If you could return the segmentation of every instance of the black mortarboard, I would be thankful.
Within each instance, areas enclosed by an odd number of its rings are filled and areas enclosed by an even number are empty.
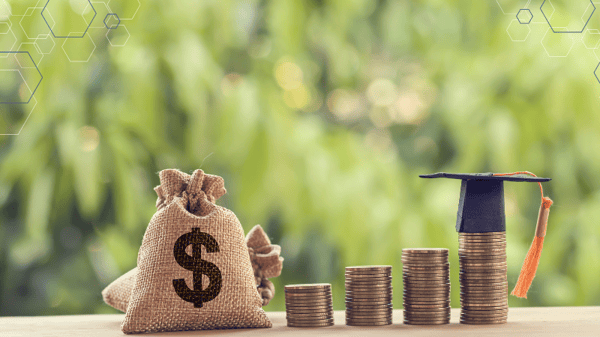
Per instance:
[[[456,228],[457,232],[472,233],[497,232],[505,231],[505,221],[504,192],[503,181],[528,182],[543,182],[550,181],[550,178],[532,177],[525,174],[505,175],[495,175],[492,173],[480,173],[470,174],[434,173],[436,174],[420,175],[421,178],[443,178],[462,179],[460,196],[458,208]]]

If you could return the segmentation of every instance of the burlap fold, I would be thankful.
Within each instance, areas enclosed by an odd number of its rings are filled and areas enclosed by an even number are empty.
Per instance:
[[[222,178],[204,174],[203,170],[196,170],[191,176],[176,170],[165,170],[160,172],[161,185],[155,189],[158,195],[157,206],[158,210],[152,218],[146,230],[138,255],[137,277],[133,270],[126,274],[133,274],[134,282],[122,327],[123,332],[132,333],[231,328],[272,327],[261,306],[262,300],[257,292],[251,264],[241,224],[233,212],[214,203],[225,191]],[[125,301],[119,301],[118,305],[123,307]]]
[[[256,225],[248,234],[246,238],[246,244],[248,248],[258,290],[263,300],[262,306],[267,305],[274,296],[275,292],[274,284],[267,279],[281,275],[283,259],[280,255],[282,248],[278,245],[271,244],[270,240],[260,225]]]

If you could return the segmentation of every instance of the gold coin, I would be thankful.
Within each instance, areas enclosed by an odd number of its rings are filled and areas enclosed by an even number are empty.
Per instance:
[[[375,326],[388,325],[392,324],[392,320],[390,319],[389,321],[377,322],[358,322],[350,320],[346,320],[346,325],[355,326]]]
[[[286,306],[286,312],[291,313],[328,313],[332,311],[333,310],[333,306],[320,307],[318,306],[295,307],[291,306]]]
[[[404,248],[406,249],[402,249],[402,253],[415,254],[448,254],[449,250],[446,248]]]
[[[376,300],[372,299],[364,299],[350,298],[346,298],[345,301],[346,304],[351,303],[367,303],[372,305],[387,304],[391,304],[392,302],[392,298],[381,298]]]
[[[302,313],[294,312],[295,313],[287,312],[286,314],[286,318],[293,318],[291,319],[298,318],[302,318],[321,319],[332,318],[333,316],[333,311],[325,313],[310,313],[306,312]]]
[[[432,320],[418,321],[404,320],[404,324],[413,325],[436,325],[449,324],[450,320],[451,319],[446,319],[442,320]]]
[[[448,313],[439,314],[427,314],[419,315],[411,314],[405,311],[404,315],[404,319],[407,319],[413,321],[435,320],[447,319],[451,319],[451,315],[448,311]]]
[[[393,288],[391,284],[387,285],[381,285],[361,286],[357,286],[353,284],[354,285],[348,285],[345,287],[346,291],[356,291],[360,292],[365,291],[369,291],[374,292],[372,291],[378,292],[391,291]]]
[[[377,308],[356,308],[352,307],[350,308],[346,307],[346,313],[365,314],[377,315],[384,314],[388,314],[393,312],[393,308],[391,307]]]
[[[286,310],[286,314],[287,316],[298,317],[309,317],[333,315],[333,309],[330,309],[326,311],[310,311],[306,310],[302,311],[292,310]]]
[[[391,270],[393,266],[389,265],[369,265],[367,266],[349,266],[345,267],[346,272],[347,271],[362,271],[381,270]]]
[[[402,277],[403,281],[416,281],[431,282],[435,283],[436,282],[443,282],[449,280],[449,276],[447,275],[428,275],[430,276],[424,275],[405,275]]]
[[[440,272],[449,271],[449,265],[439,266],[438,265],[434,266],[414,266],[404,265],[403,268],[403,273],[408,272]]]
[[[327,283],[316,283],[314,284],[302,284],[288,285],[284,286],[285,290],[298,290],[317,289],[315,288],[322,289],[329,289],[331,288],[331,284]]]
[[[321,323],[322,322],[309,323],[303,324],[305,323],[295,323],[289,322],[288,321],[287,326],[291,328],[314,328],[330,326],[334,325],[333,321],[329,322],[327,322]]]
[[[496,245],[501,246],[506,246],[506,241],[504,240],[498,240],[494,239],[490,240],[482,239],[474,239],[462,238],[460,239],[459,240],[459,248],[462,244],[462,246],[475,246],[479,245],[484,246],[492,246]]]
[[[475,313],[475,312],[470,311],[461,313],[461,317],[478,319],[479,318],[502,318],[507,316],[508,314],[508,310],[504,310],[500,311],[489,311],[492,313],[484,312],[480,311]]]
[[[389,288],[393,287],[391,282],[381,283],[360,283],[346,282],[345,285],[346,288],[363,289],[367,288],[372,289],[376,289]]]
[[[331,290],[327,290],[325,291],[320,291],[300,292],[285,292],[285,296],[293,297],[312,296],[331,296]]]
[[[348,322],[349,321],[355,323],[366,323],[385,322],[393,320],[391,314],[390,316],[372,317],[346,317],[346,321]]]
[[[410,313],[422,314],[426,313],[439,314],[443,312],[451,313],[450,312],[450,306],[443,306],[429,307],[413,306],[407,307],[409,306],[405,307],[404,311]]]
[[[503,236],[460,236],[458,237],[459,241],[470,240],[501,240],[505,241],[507,237]]]
[[[385,275],[377,276],[369,275],[353,276],[345,275],[345,278],[346,282],[380,282],[391,281],[393,276],[389,275]]]
[[[450,289],[449,288],[445,289],[408,289],[405,288],[403,292],[404,295],[409,296],[431,297],[439,297],[444,295],[448,295],[450,293]]]
[[[355,294],[351,296],[347,294],[345,298],[346,301],[361,301],[370,300],[378,302],[387,301],[391,302],[393,298],[394,297],[390,294],[391,295],[373,296],[359,296],[355,295]]]
[[[403,300],[404,305],[436,305],[436,306],[449,304],[450,303],[450,299],[449,297],[433,299],[429,298],[423,298],[425,299],[419,298],[410,298],[404,297]]]
[[[374,270],[354,271],[346,270],[344,275],[356,276],[361,277],[359,276],[379,275],[391,275],[392,273],[391,269],[389,270]]]
[[[496,324],[502,324],[507,323],[507,319],[495,319],[483,320],[465,319],[461,318],[460,323],[465,324],[479,325]]]
[[[392,311],[390,310],[386,312],[369,313],[367,312],[360,312],[346,311],[346,318],[359,319],[377,319],[388,318],[392,317]]]
[[[507,232],[503,231],[498,231],[500,232],[485,232],[475,233],[459,232],[459,235],[462,236],[505,236]]]
[[[346,303],[346,311],[359,311],[357,312],[369,311],[373,310],[378,311],[393,310],[393,306],[392,303],[382,304],[378,305],[366,306],[357,305],[349,303]]]
[[[285,303],[287,306],[294,307],[298,307],[317,306],[322,307],[330,305],[332,302],[332,300],[314,301],[287,301],[286,299]]]

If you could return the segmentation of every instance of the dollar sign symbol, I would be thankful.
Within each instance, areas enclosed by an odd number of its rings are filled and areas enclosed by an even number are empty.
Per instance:
[[[201,308],[204,302],[208,302],[214,299],[220,292],[222,285],[222,276],[218,267],[214,264],[201,259],[201,246],[204,245],[208,253],[219,252],[219,246],[216,240],[209,234],[201,232],[199,228],[192,228],[192,232],[187,233],[179,237],[175,243],[174,248],[174,256],[177,263],[185,269],[193,271],[193,290],[189,289],[186,284],[184,279],[173,279],[173,285],[177,295],[186,301],[194,303],[194,308]],[[202,274],[209,276],[210,283],[206,289],[202,290]],[[188,245],[192,245],[192,256],[188,255],[185,251]]]

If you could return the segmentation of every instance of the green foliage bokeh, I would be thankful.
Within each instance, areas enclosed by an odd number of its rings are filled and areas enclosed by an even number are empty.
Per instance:
[[[599,86],[592,74],[598,61],[578,42],[567,58],[551,58],[540,42],[548,26],[533,25],[525,43],[512,42],[506,31],[513,17],[504,15],[495,1],[374,1],[370,0],[202,1],[168,1],[143,1],[133,20],[123,21],[131,35],[124,47],[112,47],[101,28],[88,32],[96,45],[88,62],[73,63],[65,56],[69,49],[57,38],[55,50],[39,63],[44,79],[35,95],[38,104],[19,136],[0,136],[0,315],[37,315],[117,312],[103,303],[100,292],[107,284],[136,265],[137,252],[146,226],[155,210],[157,173],[164,168],[178,168],[189,173],[198,168],[224,177],[228,194],[217,202],[235,212],[246,231],[259,223],[282,249],[284,273],[274,280],[277,295],[265,310],[284,310],[283,285],[293,283],[332,282],[335,309],[344,309],[344,266],[385,263],[394,266],[394,307],[402,308],[401,248],[442,247],[450,248],[452,307],[459,307],[457,236],[454,227],[460,182],[418,179],[419,174],[437,172],[507,172],[526,170],[554,180],[544,184],[546,194],[554,200],[539,270],[527,299],[509,298],[509,306],[600,305],[600,194],[595,172],[600,172]],[[540,192],[535,184],[506,183],[508,286],[513,288],[533,236]],[[116,9],[131,12],[137,1],[112,2]],[[589,27],[600,27],[600,17],[595,13]],[[85,53],[86,44],[73,51]]]

